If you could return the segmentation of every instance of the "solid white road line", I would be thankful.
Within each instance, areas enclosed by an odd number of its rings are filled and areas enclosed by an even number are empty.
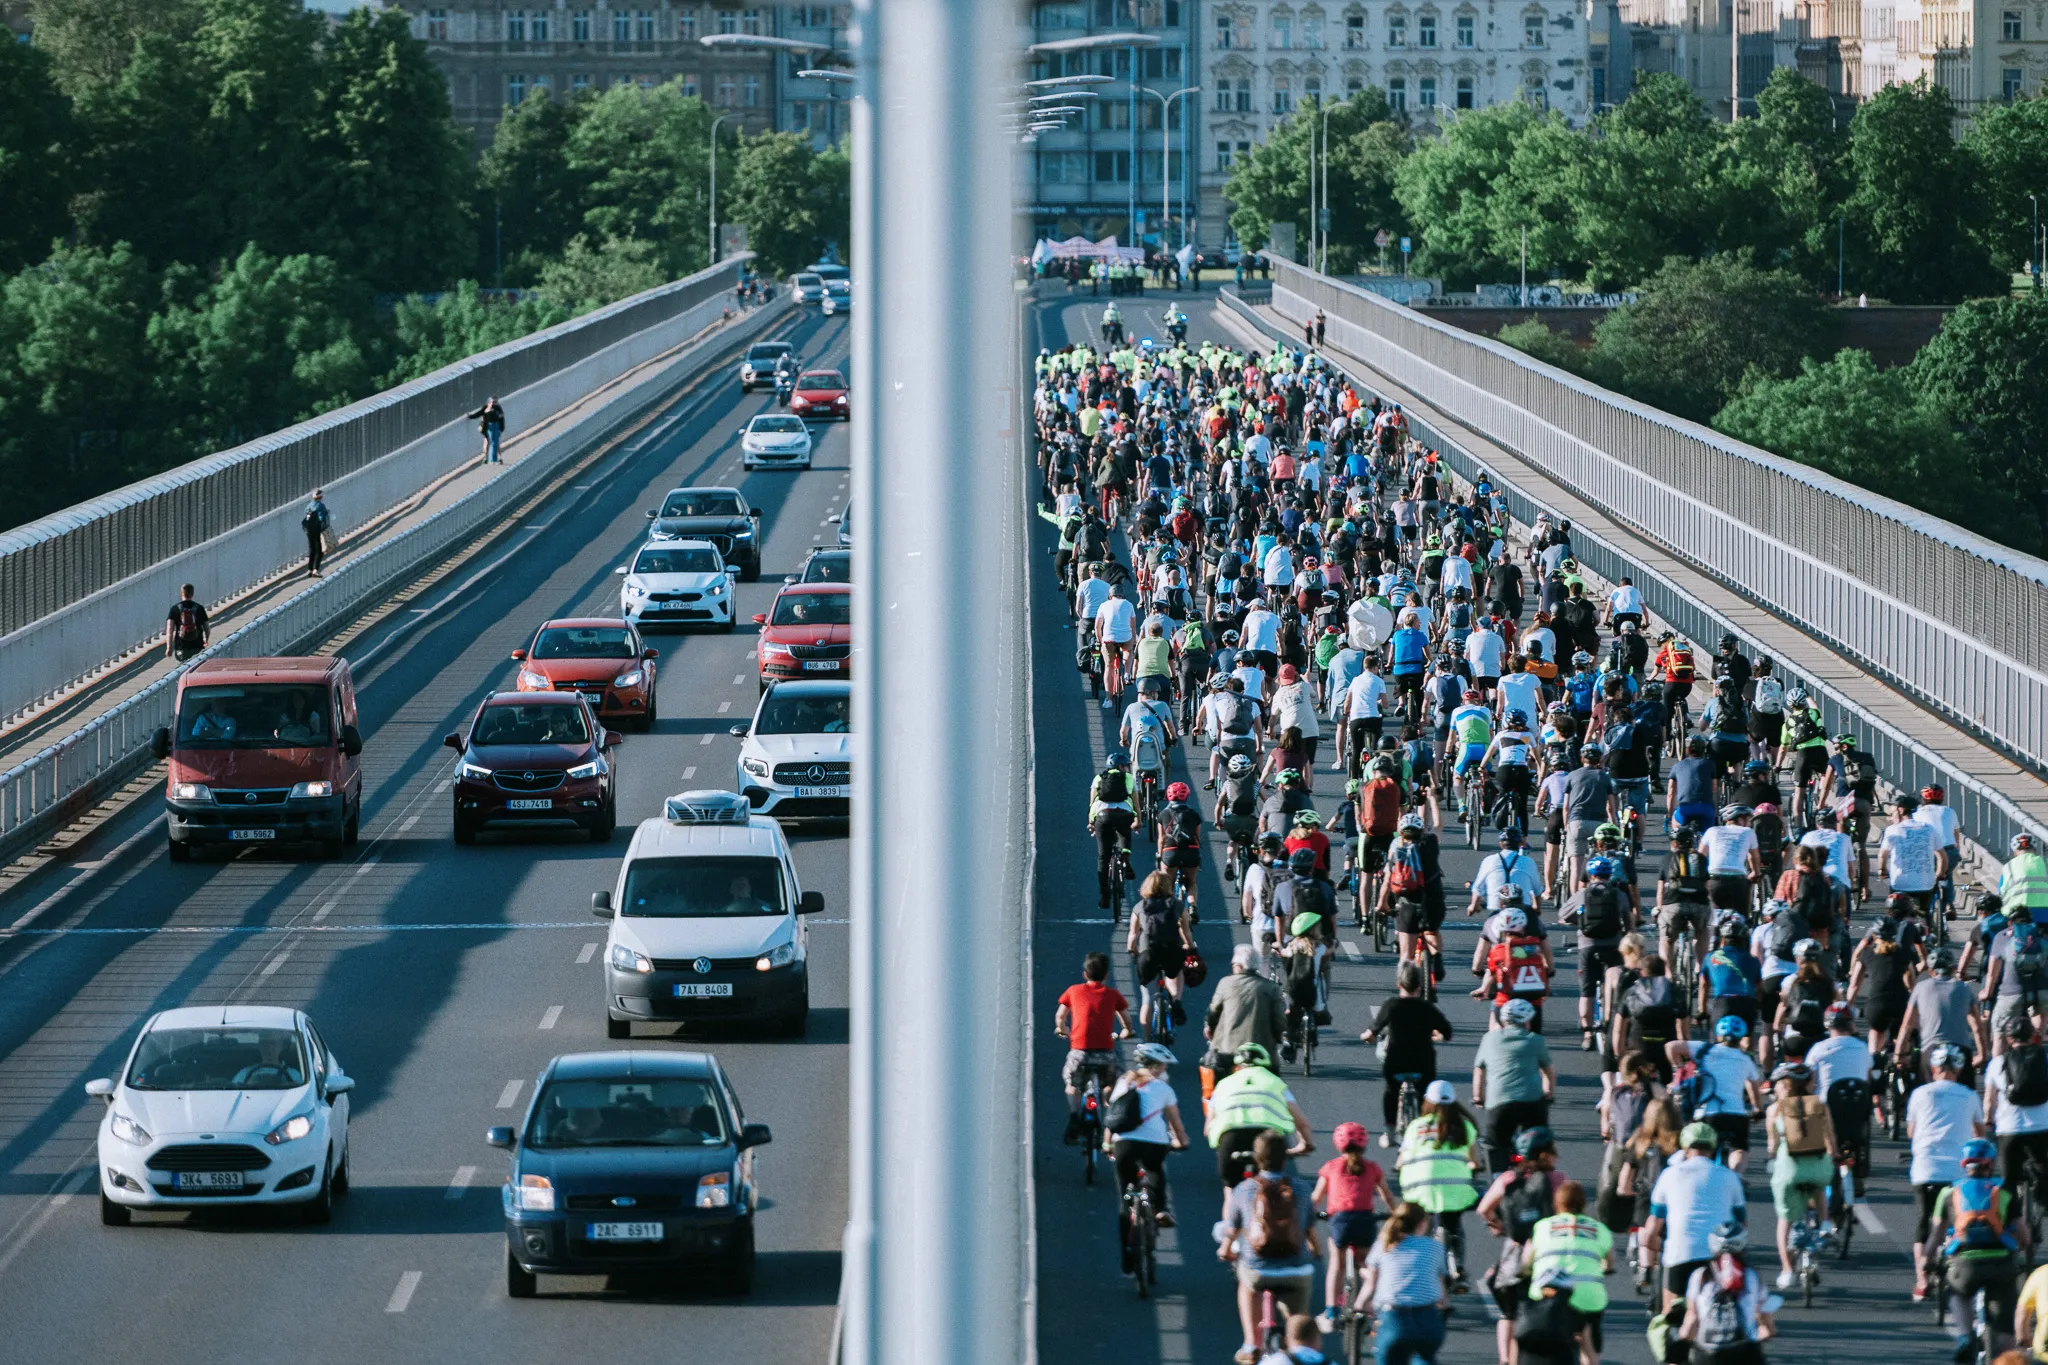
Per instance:
[[[539,1025],[540,1030],[552,1030],[556,1025],[563,1011],[563,1007],[558,1005],[548,1007]]]
[[[476,1174],[478,1168],[473,1165],[458,1166],[444,1197],[451,1201],[461,1200]]]
[[[508,1109],[514,1106],[523,1086],[523,1079],[515,1078],[506,1083],[498,1099],[496,1107],[500,1109]]]
[[[422,1272],[414,1269],[402,1273],[385,1309],[386,1313],[402,1313],[406,1311],[422,1278]]]
[[[586,964],[591,961],[600,945],[598,942],[587,942],[582,947],[576,960],[578,965]]]

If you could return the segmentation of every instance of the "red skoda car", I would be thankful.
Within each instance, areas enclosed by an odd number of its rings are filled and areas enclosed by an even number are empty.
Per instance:
[[[779,593],[770,612],[752,617],[762,628],[757,650],[760,686],[764,691],[771,680],[803,678],[844,679],[851,678],[851,585],[842,583],[801,583],[788,585]]]

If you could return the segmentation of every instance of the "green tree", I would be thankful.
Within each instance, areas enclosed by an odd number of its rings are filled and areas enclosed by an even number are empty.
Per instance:
[[[1730,398],[1752,368],[1770,377],[1792,373],[1802,359],[1828,349],[1836,327],[1828,309],[1797,277],[1782,271],[1762,271],[1742,259],[1720,257],[1697,262],[1674,256],[1645,284],[1640,301],[1613,311],[1596,329],[1591,368],[1606,383],[1639,400],[1695,420],[1706,421]]]
[[[836,247],[842,258],[851,256],[851,160],[845,146],[836,144],[818,153],[812,163],[812,194],[821,235],[827,248]]]
[[[541,294],[521,299],[485,295],[476,281],[466,280],[436,297],[412,296],[398,303],[393,322],[399,357],[391,370],[377,381],[378,387],[392,387],[571,318],[574,313]]]
[[[572,240],[561,257],[548,262],[540,271],[539,293],[551,303],[575,315],[660,286],[670,280],[660,263],[653,244],[629,239],[607,239],[594,243],[582,235]]]
[[[506,278],[523,283],[537,277],[540,261],[561,254],[581,231],[585,197],[593,171],[571,166],[568,151],[572,131],[589,107],[589,99],[556,101],[544,87],[504,113],[478,166],[478,212],[483,248],[479,264],[495,273],[501,248]]]
[[[403,11],[360,8],[349,13],[324,39],[306,150],[312,169],[302,209],[305,231],[294,240],[382,292],[438,287],[469,264],[474,230],[467,211],[471,173],[467,139],[453,123],[445,79],[429,60],[424,44],[412,36]]]
[[[194,42],[208,82],[206,145],[224,212],[224,233],[212,252],[182,259],[207,261],[236,252],[249,240],[274,253],[289,253],[304,243],[315,226],[315,188],[330,167],[316,166],[308,152],[321,82],[317,47],[327,24],[323,15],[295,0],[203,0],[203,17]]]
[[[1660,72],[1638,82],[1625,102],[1597,122],[1592,162],[1578,220],[1590,279],[1597,288],[1623,287],[1644,280],[1669,256],[1701,257],[1721,248],[1721,229],[1727,213],[1723,183],[1715,173],[1722,134],[1695,93],[1677,76]]]
[[[1419,273],[1443,276],[1449,288],[1467,287],[1481,280],[1502,280],[1517,261],[1499,249],[1499,213],[1493,201],[1521,140],[1540,117],[1525,103],[1516,101],[1458,114],[1437,137],[1421,141],[1396,170],[1394,193],[1420,240],[1414,266]]]
[[[1815,288],[1832,293],[1836,282],[1837,227],[1851,188],[1848,140],[1837,119],[1832,96],[1790,68],[1778,68],[1757,97],[1758,115],[1726,128],[1724,154],[1718,169],[1727,191],[1729,218],[1723,238],[1730,249],[1749,249],[1760,264],[1796,271]]]
[[[1923,82],[1913,85],[1891,85],[1878,90],[1858,108],[1850,128],[1851,159],[1857,184],[1848,205],[1850,245],[1855,254],[1849,286],[1902,303],[1949,302],[2004,286],[1981,240],[1983,213],[1977,157],[1971,145],[1954,142],[1955,109],[1946,91]]]
[[[1550,328],[1538,319],[1530,318],[1521,322],[1505,325],[1497,334],[1498,339],[1538,360],[1570,372],[1583,373],[1587,367],[1587,354],[1568,337]]]
[[[1595,276],[1589,254],[1592,243],[1585,219],[1603,179],[1600,146],[1569,126],[1554,112],[1531,123],[1520,136],[1497,183],[1497,191],[1488,201],[1489,255],[1508,264],[1504,279],[1519,280],[1525,244],[1531,279],[1540,281],[1554,277],[1577,279]]]
[[[1987,104],[1978,110],[1964,144],[1982,170],[1984,244],[2001,270],[2011,271],[2037,256],[2039,248],[2031,243],[2035,224],[2034,204],[2028,197],[2048,195],[2048,99],[2034,98],[2003,104]]]
[[[755,137],[740,139],[735,154],[727,164],[731,178],[721,200],[721,217],[747,225],[750,248],[757,254],[759,268],[771,277],[785,276],[817,259],[825,241],[814,169],[816,155],[807,136],[796,133],[765,132]]]
[[[710,112],[701,99],[683,94],[679,80],[650,90],[619,84],[593,100],[568,135],[567,166],[589,180],[581,229],[603,238],[636,239],[657,244],[665,268],[677,277],[704,267],[708,260],[707,236]]]
[[[1293,221],[1305,243],[1309,225],[1311,144],[1319,149],[1327,123],[1331,269],[1346,274],[1377,254],[1373,239],[1382,230],[1399,235],[1406,221],[1394,192],[1394,175],[1412,145],[1408,133],[1397,123],[1382,91],[1368,86],[1340,102],[1309,99],[1249,153],[1235,162],[1224,195],[1234,205],[1230,224],[1242,243],[1261,248],[1268,241],[1270,222]],[[1318,156],[1316,195],[1321,195],[1321,170]]]
[[[0,273],[11,272],[46,255],[53,239],[65,235],[69,228],[68,199],[72,183],[71,155],[74,136],[69,102],[56,88],[47,54],[27,44],[0,40],[0,203],[8,206],[0,216]]]
[[[1923,395],[1943,408],[1965,441],[1981,455],[2001,498],[2024,508],[2033,522],[2032,546],[2048,546],[2048,387],[2041,382],[2048,369],[2048,302],[2032,297],[1973,300],[1958,307],[1910,366]]]

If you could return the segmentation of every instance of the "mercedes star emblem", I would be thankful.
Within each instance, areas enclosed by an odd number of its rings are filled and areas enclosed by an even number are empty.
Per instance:
[[[820,764],[814,764],[807,769],[807,775],[810,785],[822,785],[826,775],[824,767]]]

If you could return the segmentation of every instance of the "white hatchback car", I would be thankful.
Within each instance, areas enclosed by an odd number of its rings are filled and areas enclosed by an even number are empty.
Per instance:
[[[797,416],[775,413],[764,413],[754,417],[740,433],[743,467],[748,470],[764,467],[787,467],[808,469],[812,466],[813,442],[806,423]]]
[[[191,1210],[219,1206],[297,1205],[307,1222],[324,1223],[349,1185],[348,1096],[354,1087],[304,1012],[278,1006],[205,1006],[161,1011],[146,1022],[119,1077],[88,1081],[86,1094],[107,1101],[98,1136],[101,1222],[125,1227],[135,1210]]]
[[[752,724],[732,727],[731,733],[744,741],[738,760],[737,787],[755,810],[785,820],[808,819],[845,820],[850,812],[851,766],[851,686],[847,681],[792,681],[774,682],[760,698]]]
[[[683,539],[653,542],[640,546],[630,563],[613,571],[624,579],[621,591],[621,611],[628,621],[644,630],[665,625],[713,624],[728,632],[734,628],[734,590],[731,583],[739,568],[724,564],[717,548],[707,541]]]

